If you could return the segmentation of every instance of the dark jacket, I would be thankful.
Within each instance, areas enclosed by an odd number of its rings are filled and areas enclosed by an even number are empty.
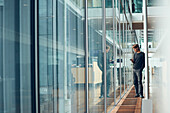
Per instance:
[[[99,52],[98,57],[98,65],[101,71],[105,70],[103,69],[104,67],[104,53],[103,52]],[[109,52],[107,53],[106,54],[106,69],[109,69],[110,67],[110,56]]]
[[[143,52],[139,52],[141,53],[135,53],[133,57],[133,62],[134,60],[133,65],[133,69],[138,69],[143,70],[145,66],[145,53]]]

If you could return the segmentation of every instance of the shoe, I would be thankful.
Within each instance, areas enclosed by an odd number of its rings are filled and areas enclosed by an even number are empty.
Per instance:
[[[135,97],[139,97],[139,94],[136,94]]]
[[[144,98],[144,96],[142,95],[140,95],[140,98]]]
[[[111,96],[107,95],[108,98]]]
[[[103,95],[102,95],[98,98],[103,98]]]

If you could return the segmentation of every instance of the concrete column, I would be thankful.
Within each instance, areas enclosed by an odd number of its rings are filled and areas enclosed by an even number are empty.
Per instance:
[[[147,19],[147,0],[143,0],[143,9],[144,23],[144,45],[145,59],[145,99],[149,99],[149,80],[148,77],[149,79],[148,74],[149,76],[148,69],[149,71],[148,64],[148,34]]]
[[[142,113],[152,113],[152,100],[149,100],[149,73],[148,58],[148,35],[147,20],[147,0],[143,0],[143,7],[144,23],[144,44],[145,60],[145,99],[142,100]]]

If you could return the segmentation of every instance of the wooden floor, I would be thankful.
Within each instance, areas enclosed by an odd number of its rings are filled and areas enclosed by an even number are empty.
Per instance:
[[[93,104],[94,105],[89,105],[89,112],[92,113],[104,113],[104,98],[100,98],[102,99],[99,99],[95,105]],[[112,92],[112,94],[111,92],[109,96],[111,97],[107,98],[107,112],[111,110],[113,108],[114,104],[114,92]],[[119,86],[116,90],[116,100],[118,101],[120,97],[119,93],[120,93],[120,88]],[[122,90],[122,92],[121,93],[124,94],[124,91]],[[123,90],[124,88],[124,86],[122,86],[122,88]],[[127,88],[126,86],[125,88]]]
[[[111,113],[141,113],[141,111],[142,99],[140,97],[136,98],[134,97],[135,95],[135,90],[133,86],[130,91],[129,89],[129,91],[124,97],[113,110]]]

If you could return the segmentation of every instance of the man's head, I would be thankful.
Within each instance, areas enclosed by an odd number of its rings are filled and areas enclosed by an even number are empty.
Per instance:
[[[106,46],[106,53],[108,53],[110,49],[110,48],[107,44]]]
[[[141,51],[140,50],[139,45],[138,44],[134,44],[132,47],[135,52]]]

